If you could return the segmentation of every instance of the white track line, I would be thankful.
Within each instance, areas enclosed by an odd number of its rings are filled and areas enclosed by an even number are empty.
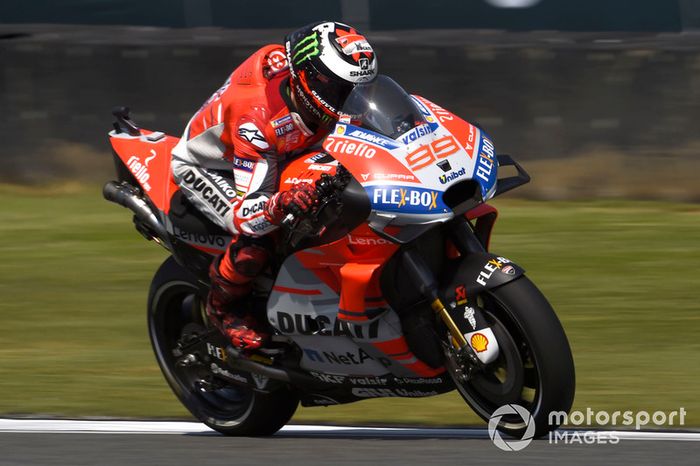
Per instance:
[[[176,435],[213,433],[214,431],[203,424],[195,422],[145,421],[84,420],[0,419],[0,433],[74,433],[97,434],[172,434]],[[280,430],[281,435],[364,437],[370,436],[385,437],[419,437],[442,438],[484,439],[489,437],[486,429],[476,428],[455,429],[451,428],[397,428],[307,425],[289,425]],[[700,432],[678,432],[672,431],[660,432],[638,431],[594,431],[614,435],[623,440],[696,441],[700,441]],[[582,429],[568,432],[583,432]]]
[[[204,424],[192,422],[131,421],[55,420],[24,419],[0,419],[0,432],[35,433],[106,433],[129,434],[181,434],[214,432]]]

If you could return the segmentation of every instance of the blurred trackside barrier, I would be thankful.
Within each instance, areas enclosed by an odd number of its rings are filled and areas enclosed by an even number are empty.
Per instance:
[[[322,18],[341,19],[376,30],[471,28],[514,30],[625,31],[679,31],[695,20],[699,8],[696,0],[430,0],[320,0],[289,1],[285,0],[124,0],[4,0],[0,9],[0,23],[42,23],[108,25],[136,25],[166,27],[214,27],[255,29],[290,28]]]
[[[609,196],[700,200],[700,188],[693,175],[700,173],[697,154],[700,149],[700,33],[560,32],[507,32],[492,30],[412,30],[408,31],[373,31],[368,34],[378,51],[381,72],[390,75],[410,91],[424,96],[483,126],[493,136],[498,151],[511,153],[548,179],[521,193],[538,197],[557,198]],[[285,30],[227,30],[207,28],[181,29],[106,26],[15,25],[0,25],[0,158],[0,182],[40,182],[73,179],[101,181],[112,174],[105,135],[111,124],[110,107],[119,104],[130,105],[141,125],[179,135],[189,117],[237,64],[262,44],[280,40]]]

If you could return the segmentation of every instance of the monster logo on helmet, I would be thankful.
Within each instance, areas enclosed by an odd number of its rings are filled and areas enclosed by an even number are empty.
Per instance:
[[[291,33],[286,40],[286,51],[291,73],[291,89],[300,112],[305,119],[328,126],[337,120],[340,108],[356,83],[372,81],[377,74],[377,64],[373,49],[365,37],[348,25],[332,22],[321,22],[308,25]]]
[[[318,40],[318,33],[314,31],[311,35],[307,36],[296,44],[293,51],[294,53],[292,57],[293,63],[298,66],[306,60],[318,55],[320,52],[318,47],[319,43]]]

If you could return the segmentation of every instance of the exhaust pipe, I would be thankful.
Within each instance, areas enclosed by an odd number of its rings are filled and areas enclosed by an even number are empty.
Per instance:
[[[138,194],[135,188],[127,183],[118,183],[114,181],[108,181],[103,188],[103,197],[107,200],[118,204],[131,210],[140,221],[144,224],[162,240],[167,242],[169,236],[166,229],[149,206]]]

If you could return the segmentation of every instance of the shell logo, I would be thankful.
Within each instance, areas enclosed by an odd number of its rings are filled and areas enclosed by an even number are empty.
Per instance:
[[[487,337],[481,333],[476,333],[471,336],[470,340],[470,344],[476,352],[482,352],[487,350],[489,342]]]

